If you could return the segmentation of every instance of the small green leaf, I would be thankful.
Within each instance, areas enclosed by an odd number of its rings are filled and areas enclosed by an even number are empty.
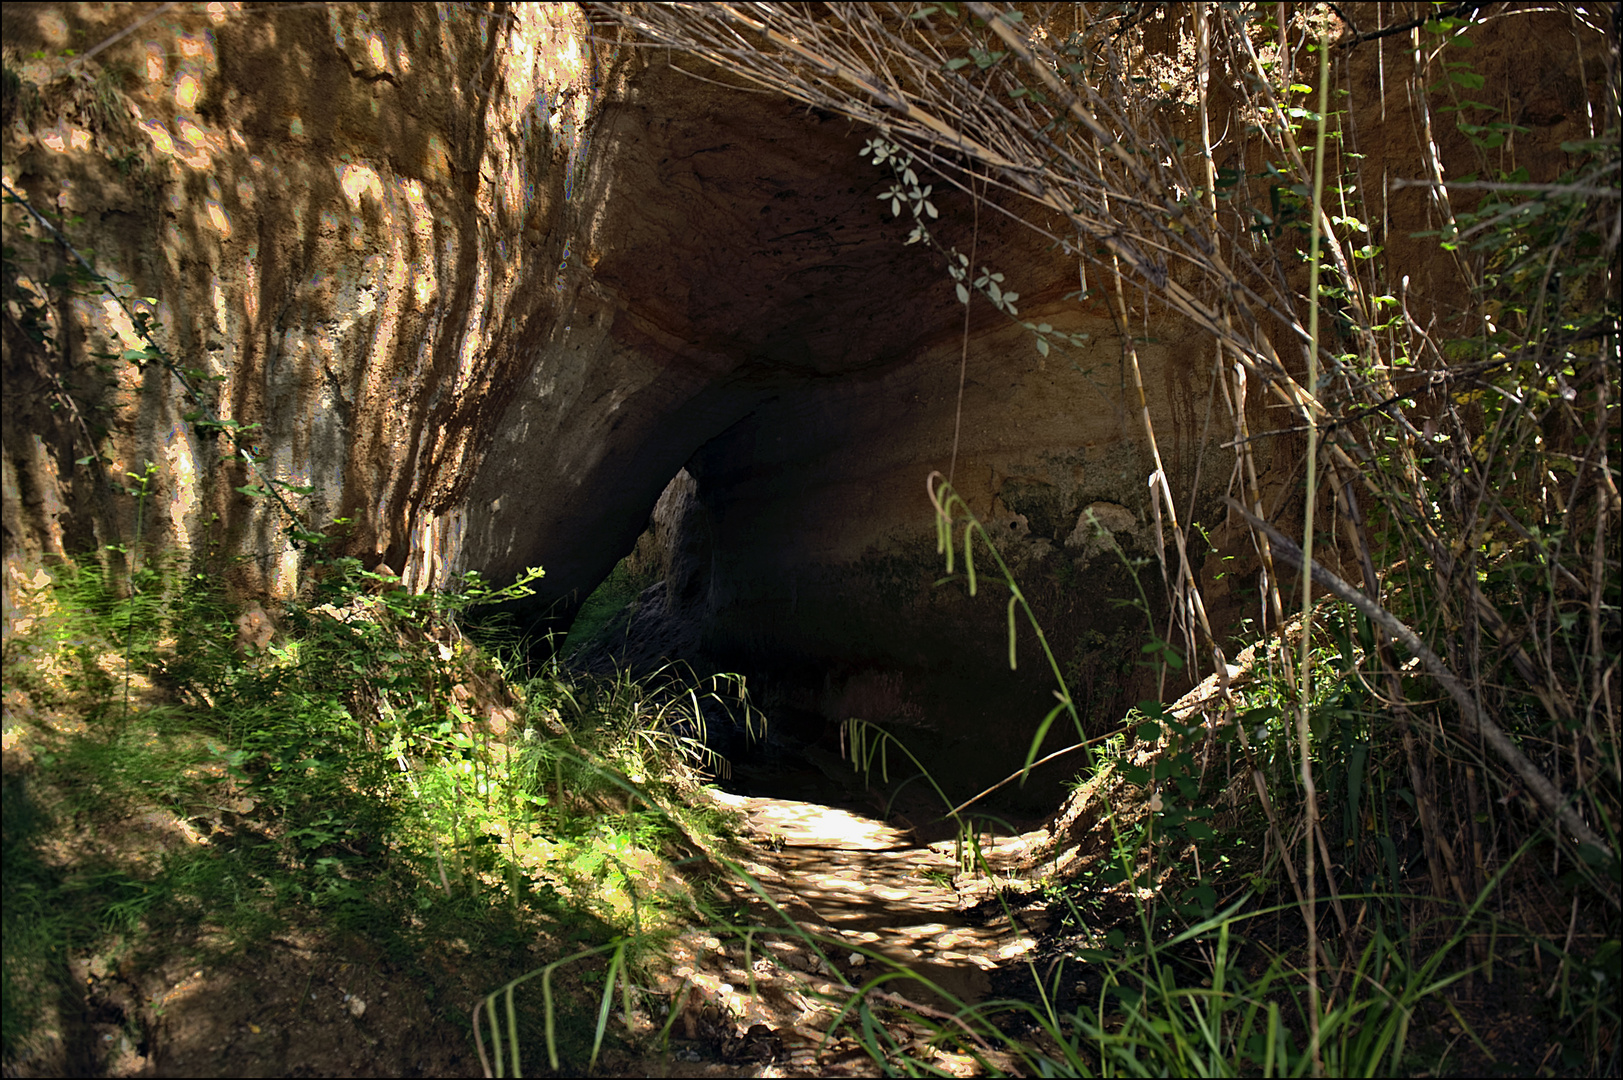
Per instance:
[[[1017,594],[1010,597],[1007,614],[1009,630],[1009,665],[1011,670],[1017,670],[1016,645],[1016,624],[1015,611],[1019,596]]]
[[[1585,843],[1579,847],[1578,852],[1580,859],[1591,866],[1599,867],[1605,864],[1607,860],[1607,854],[1604,849],[1592,843]]]

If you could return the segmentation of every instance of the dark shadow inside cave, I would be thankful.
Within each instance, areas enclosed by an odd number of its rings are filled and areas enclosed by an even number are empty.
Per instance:
[[[771,401],[700,448],[651,505],[642,531],[580,609],[593,623],[564,641],[563,656],[570,667],[606,676],[622,668],[642,677],[678,666],[697,677],[732,671],[746,677],[751,702],[767,719],[761,738],[723,710],[715,709],[707,740],[729,763],[717,780],[736,792],[848,805],[907,824],[917,835],[940,840],[946,800],[959,803],[1009,776],[1024,761],[1035,726],[1054,704],[1046,661],[1025,634],[1026,668],[1008,669],[1006,644],[906,614],[944,591],[963,601],[964,582],[944,579],[939,561],[886,565],[887,581],[855,589],[828,586],[829,572],[796,557],[796,506],[779,506],[759,489],[794,472],[785,459],[812,459],[845,436],[837,415],[798,403],[793,410],[816,420],[803,429],[791,426]],[[1008,785],[976,807],[978,813],[1021,820],[1054,802],[1085,761],[1080,753],[1036,770],[1029,783]],[[1117,662],[1103,694],[1098,685],[1081,686],[1084,710],[1102,719],[1123,716],[1132,671]],[[853,771],[852,719],[894,740],[866,776]],[[1137,657],[1140,639],[1120,612],[1110,634],[1093,633],[1107,657]],[[1078,742],[1077,733],[1061,721],[1037,750],[1037,758]],[[996,621],[1007,593],[993,589],[1000,597],[980,616]],[[1072,656],[1070,670],[1086,676],[1089,661]],[[1118,566],[1115,586],[1127,584]]]

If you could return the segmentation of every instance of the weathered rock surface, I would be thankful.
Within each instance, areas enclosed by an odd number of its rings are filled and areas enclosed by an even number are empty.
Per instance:
[[[391,4],[191,10],[11,3],[5,6],[5,182],[37,205],[83,220],[67,226],[138,311],[150,311],[178,363],[219,378],[204,404],[223,420],[251,424],[268,473],[309,491],[289,497],[308,528],[328,528],[341,551],[400,568],[412,588],[434,588],[467,567],[500,581],[538,564],[547,574],[524,615],[563,621],[638,539],[666,485],[686,467],[686,501],[667,508],[670,570],[644,641],[767,675],[769,698],[810,737],[847,714],[888,722],[935,755],[958,790],[1017,764],[1051,699],[1049,670],[1027,628],[1017,630],[1020,671],[1009,673],[1004,591],[982,560],[980,597],[943,577],[924,477],[952,466],[957,489],[1003,545],[1084,705],[1107,715],[1128,700],[1143,615],[1115,604],[1138,596],[1126,568],[1086,515],[1110,530],[1156,596],[1158,535],[1146,503],[1151,465],[1114,325],[1101,308],[1071,300],[1076,266],[1004,216],[945,194],[936,235],[1005,275],[1024,316],[1089,339],[1041,358],[1028,331],[979,302],[966,329],[940,254],[902,244],[908,230],[878,197],[891,179],[856,153],[868,133],[779,99],[691,78],[660,54],[636,54],[569,4],[515,5],[498,11]],[[147,533],[228,558],[243,592],[289,596],[308,557],[282,539],[280,513],[239,493],[253,478],[184,419],[195,408],[159,365],[98,372],[94,351],[139,348],[130,318],[104,297],[87,295],[54,304],[54,351],[37,348],[8,317],[3,415],[5,583],[39,556],[132,537],[135,502],[108,486],[157,461]],[[1224,407],[1210,401],[1212,350],[1178,322],[1133,312],[1149,405],[1174,492],[1206,523],[1229,475]],[[62,259],[48,249],[23,282],[36,289]],[[23,211],[7,207],[8,244]]]
[[[60,54],[105,41],[150,11],[11,4],[6,10],[7,63],[37,96],[8,104],[5,180],[34,203],[85,219],[67,230],[160,326],[159,341],[180,362],[221,380],[205,405],[224,420],[255,424],[267,473],[311,491],[290,499],[308,527],[350,518],[340,546],[428,588],[471,566],[501,581],[534,564],[548,572],[528,613],[564,619],[642,533],[658,495],[685,464],[697,483],[680,543],[687,553],[662,607],[703,659],[785,675],[781,695],[811,714],[875,700],[845,687],[884,684],[897,716],[928,716],[967,741],[992,722],[1012,748],[1025,737],[1007,675],[982,687],[979,675],[1004,670],[1000,598],[931,587],[940,570],[923,478],[950,465],[959,377],[961,314],[938,256],[901,244],[906,232],[877,197],[890,178],[857,156],[864,133],[781,100],[696,81],[665,62],[589,44],[582,14],[570,6],[518,7],[501,16],[393,5],[161,14],[77,67]],[[232,569],[243,591],[289,595],[304,557],[282,539],[277,511],[237,492],[254,478],[182,418],[195,407],[158,366],[97,374],[90,350],[141,346],[128,317],[100,296],[71,301],[56,358],[8,339],[5,452],[7,559],[131,537],[134,502],[106,485],[157,461],[146,536],[259,557]],[[1104,500],[1139,518],[1147,463],[1120,398],[1118,352],[1109,321],[1058,299],[1074,285],[1063,264],[1011,223],[945,198],[941,235],[1008,275],[1028,314],[1093,336],[1089,348],[1041,361],[1027,332],[982,304],[969,326],[958,487],[1038,575],[1062,568],[1081,507]],[[1208,374],[1174,327],[1146,327],[1155,406],[1178,431],[1166,448],[1183,487],[1191,477]],[[65,419],[52,400],[106,423],[110,442]],[[1122,616],[1089,601],[1080,609],[1118,626]]]
[[[160,12],[151,7],[13,4],[5,10],[6,65],[21,82],[7,104],[5,179],[37,205],[83,218],[67,231],[161,328],[159,339],[180,364],[222,379],[207,404],[222,420],[263,424],[257,438],[269,475],[315,490],[294,502],[310,527],[349,518],[348,549],[408,567],[419,586],[439,578],[454,546],[439,518],[460,499],[483,441],[533,360],[535,338],[558,311],[566,197],[586,146],[586,117],[614,63],[584,52],[585,20],[571,5],[513,7],[503,14],[399,5]],[[127,315],[100,296],[68,304],[61,369],[71,397],[108,414],[111,446],[49,414],[44,394],[6,395],[7,548],[55,547],[52,517],[83,546],[92,516],[60,513],[149,459],[159,462],[156,530],[200,549],[223,540],[231,552],[272,553],[271,562],[241,569],[245,588],[289,592],[300,558],[276,533],[282,521],[234,492],[249,477],[214,465],[218,447],[194,434],[176,383],[156,366],[99,379],[86,348],[140,346]],[[8,338],[8,385],[26,366],[31,350]],[[98,536],[128,533],[114,504]],[[96,449],[106,452],[105,468],[71,465]],[[81,67],[62,54],[107,44]],[[11,514],[12,494],[42,512]]]

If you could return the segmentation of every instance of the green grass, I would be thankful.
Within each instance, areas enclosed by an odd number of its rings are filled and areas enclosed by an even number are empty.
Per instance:
[[[6,645],[5,696],[30,765],[6,772],[4,830],[4,1058],[10,1063],[29,1055],[73,1006],[68,961],[109,951],[152,958],[176,951],[227,960],[294,926],[361,938],[432,986],[447,983],[436,961],[453,942],[491,984],[520,971],[536,945],[562,953],[629,938],[622,961],[643,964],[666,933],[692,912],[694,897],[669,860],[726,844],[730,821],[693,798],[708,760],[692,719],[702,703],[727,703],[725,683],[646,686],[626,678],[578,680],[551,666],[523,677],[461,635],[457,613],[479,586],[453,597],[374,596],[371,575],[340,562],[315,601],[278,612],[278,637],[262,652],[236,645],[231,605],[173,558],[152,555],[134,576],[113,553],[59,566],[23,595],[18,632]]]
[[[6,702],[21,721],[32,768],[6,773],[4,817],[5,1057],[18,1061],[74,1007],[68,962],[91,954],[137,958],[172,950],[228,958],[298,924],[364,940],[449,1000],[444,950],[465,948],[490,995],[478,1023],[508,1069],[525,1047],[573,1067],[599,1059],[631,997],[635,972],[657,959],[674,929],[699,921],[726,938],[791,934],[824,955],[848,947],[804,931],[767,903],[754,919],[720,908],[669,872],[672,858],[702,858],[764,901],[767,893],[729,858],[730,821],[690,796],[712,764],[701,740],[704,712],[737,699],[738,686],[678,676],[575,678],[552,666],[519,678],[456,632],[454,600],[371,594],[368,576],[342,565],[318,600],[280,613],[280,636],[262,653],[237,651],[229,605],[177,564],[153,557],[132,579],[118,558],[63,566],[30,595],[6,657]],[[831,1005],[837,1035],[857,1041],[886,1071],[930,1070],[932,1058],[886,1034],[899,1022],[928,1034],[928,1044],[1000,1068],[1056,1075],[1301,1075],[1313,1068],[1302,987],[1308,976],[1293,946],[1268,943],[1293,916],[1277,867],[1236,841],[1267,827],[1256,815],[1220,821],[1209,811],[1219,794],[1197,770],[1205,730],[1147,702],[1089,780],[1111,841],[1072,880],[1048,885],[1073,927],[1022,996],[908,1013],[916,977],[873,956],[870,981]],[[1614,976],[1616,953],[1585,958],[1484,915],[1483,902],[1407,927],[1380,846],[1350,844],[1348,860],[1377,886],[1341,896],[1370,912],[1368,932],[1335,940],[1318,1027],[1325,1070],[1364,1076],[1429,1068],[1442,1053],[1422,1019],[1450,1016],[1449,988],[1527,943],[1571,970],[1557,1008],[1591,1055],[1603,1053],[1617,1014],[1600,989]],[[1358,628],[1328,619],[1316,700],[1325,788],[1340,803],[1390,814],[1354,761],[1377,715],[1337,673]],[[1276,722],[1282,687],[1263,679],[1248,687],[1242,712],[1261,768],[1282,792],[1289,786],[1289,730]],[[141,819],[202,834],[198,843],[157,842],[132,830]],[[852,743],[871,767],[885,763],[884,733],[872,728]],[[1336,841],[1357,840],[1358,812],[1328,824]],[[498,740],[477,717],[511,709],[509,732]],[[1252,886],[1217,911],[1216,890],[1249,877]],[[962,849],[969,870],[987,871],[970,831]],[[1464,946],[1486,936],[1505,943],[1485,956]],[[1236,752],[1232,728],[1215,741],[1216,754]],[[1477,1036],[1456,1012],[1466,1043]]]
[[[617,619],[626,609],[654,580],[650,573],[635,573],[628,567],[627,560],[621,560],[602,583],[586,598],[569,629],[565,642],[564,651],[571,654],[582,652],[603,641],[616,627]]]

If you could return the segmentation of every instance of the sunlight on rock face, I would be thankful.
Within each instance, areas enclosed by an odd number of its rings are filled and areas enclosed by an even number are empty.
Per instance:
[[[183,56],[206,63],[214,61],[214,47],[211,33],[202,36],[192,37],[182,37],[177,40],[177,47]]]
[[[41,35],[47,43],[58,48],[65,46],[70,39],[70,31],[66,20],[59,14],[52,12],[40,13],[38,20],[38,26]]]
[[[107,327],[115,336],[118,343],[125,348],[138,348],[141,343],[132,323],[124,311],[115,300],[109,297],[102,297],[99,302],[100,312],[99,316]]]
[[[518,380],[526,354],[511,347],[515,336],[553,304],[560,225],[554,218],[564,170],[537,118],[559,108],[583,121],[600,98],[604,68],[585,41],[587,19],[574,5],[521,5],[505,24],[469,22],[457,6],[438,11],[391,8],[388,19],[342,9],[332,50],[310,49],[299,35],[326,31],[303,14],[245,13],[239,4],[211,3],[118,25],[139,35],[113,39],[98,26],[77,30],[79,15],[27,9],[28,30],[56,63],[62,50],[104,45],[96,65],[129,72],[120,106],[141,134],[134,159],[77,115],[45,114],[33,126],[37,157],[117,174],[103,191],[149,199],[152,216],[112,214],[120,234],[97,269],[164,298],[165,332],[206,345],[199,362],[227,379],[220,400],[276,409],[263,419],[265,447],[288,474],[316,478],[315,503],[331,513],[345,484],[358,482],[370,541],[424,544],[415,566],[425,587],[460,561],[466,530],[461,510],[447,505],[406,522],[398,490],[424,466],[387,450],[432,402],[448,411],[425,452],[439,470],[454,469],[479,444],[489,388]],[[74,315],[119,351],[143,346],[119,315],[87,299]],[[105,215],[89,184],[52,163],[44,188],[65,197],[64,210]],[[482,64],[489,84],[474,140],[460,119],[474,105],[457,79]],[[173,433],[167,407],[120,419],[160,425],[143,436],[150,455]],[[426,357],[447,357],[438,391],[413,399]],[[206,456],[171,466],[198,487],[212,467]],[[294,567],[272,560],[249,576],[295,581]],[[486,235],[472,220],[481,214],[519,227]],[[120,409],[140,400],[140,386],[119,384]],[[381,453],[342,454],[356,440],[373,439]],[[567,149],[574,162],[587,146],[582,123]],[[377,126],[380,118],[414,116],[406,131]],[[431,108],[400,110],[398,95],[434,102]],[[350,476],[362,460],[380,463],[377,476]],[[120,461],[140,463],[142,452],[121,446]],[[275,390],[246,385],[269,373]],[[283,317],[323,331],[305,336]],[[40,521],[37,532],[54,537],[52,522]],[[253,239],[275,236],[275,252]],[[323,436],[300,441],[313,424]],[[555,77],[541,85],[549,60]],[[192,516],[187,502],[172,517]]]
[[[192,152],[188,154],[183,152],[177,155],[183,161],[192,168],[202,171],[209,169],[213,163],[210,151],[211,136],[197,124],[189,120],[181,119],[177,125],[182,140],[191,146]]]
[[[166,441],[163,448],[170,474],[174,477],[168,508],[169,515],[177,535],[186,535],[186,530],[200,510],[200,491],[196,462],[189,430],[184,427],[177,427]]]
[[[1023,937],[1011,943],[1003,946],[997,950],[997,954],[1000,959],[1010,959],[1020,956],[1034,947],[1036,943],[1034,938],[1028,937]]]
[[[243,277],[244,287],[243,292],[244,314],[249,327],[257,322],[259,306],[257,282],[257,247],[253,247],[243,261]]]
[[[219,233],[222,239],[229,239],[233,231],[228,216],[218,202],[213,200],[207,200],[204,205],[211,222]]]
[[[359,208],[362,194],[372,194],[381,204],[383,200],[382,185],[376,172],[367,166],[356,164],[351,164],[338,167],[341,188],[351,204]]]

